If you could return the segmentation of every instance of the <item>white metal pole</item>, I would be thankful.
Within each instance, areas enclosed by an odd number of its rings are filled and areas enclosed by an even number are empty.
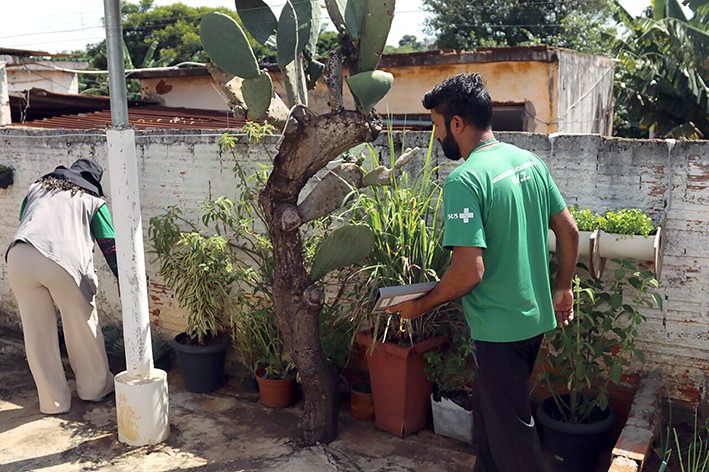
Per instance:
[[[159,443],[169,436],[167,377],[165,372],[154,368],[153,364],[142,227],[134,131],[129,126],[119,0],[104,0],[111,111],[113,127],[107,131],[109,171],[112,205],[115,223],[116,245],[121,297],[125,352],[127,370],[117,375],[115,379],[116,393],[116,405],[119,441],[136,446]]]

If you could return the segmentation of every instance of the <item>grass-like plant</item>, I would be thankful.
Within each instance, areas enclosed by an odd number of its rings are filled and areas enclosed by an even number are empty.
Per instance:
[[[362,278],[354,286],[353,292],[355,300],[354,317],[362,328],[371,327],[373,331],[373,338],[384,342],[396,340],[401,343],[410,343],[429,336],[436,328],[436,317],[441,307],[410,322],[396,319],[394,315],[386,314],[372,315],[371,310],[380,287],[418,283],[438,280],[449,263],[450,253],[442,247],[443,233],[443,221],[441,216],[442,188],[435,180],[437,168],[432,163],[433,133],[430,140],[422,170],[418,175],[412,176],[405,172],[389,185],[373,188],[367,191],[355,191],[355,200],[348,216],[353,222],[364,222],[370,226],[375,236],[374,248],[360,274]],[[380,164],[375,151],[369,147],[372,169]],[[390,147],[392,164],[395,158],[395,147],[390,134]]]

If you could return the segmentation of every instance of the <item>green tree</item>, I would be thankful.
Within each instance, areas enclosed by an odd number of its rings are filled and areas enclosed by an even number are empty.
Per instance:
[[[431,50],[432,42],[429,40],[425,40],[419,41],[416,35],[404,35],[399,41],[399,47],[390,46],[386,46],[383,52],[386,54],[401,53],[407,53]]]
[[[677,0],[653,0],[652,8],[647,11],[647,17],[634,18],[617,3],[616,19],[626,30],[614,47],[620,64],[616,78],[616,93],[618,114],[615,134],[626,137],[667,137],[696,139],[709,137],[709,20],[709,3],[704,0],[684,0],[684,5],[690,8],[691,15],[688,19]]]
[[[608,44],[600,33],[609,29],[608,20],[612,18],[612,0],[567,0],[563,1],[513,0],[423,0],[424,9],[431,14],[426,23],[427,31],[437,37],[436,47],[471,50],[481,47],[528,45],[543,44],[597,53],[607,51]]]

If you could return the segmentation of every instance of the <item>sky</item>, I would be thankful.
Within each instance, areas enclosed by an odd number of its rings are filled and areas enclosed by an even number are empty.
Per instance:
[[[85,49],[86,44],[99,42],[105,38],[105,31],[101,21],[104,13],[102,0],[76,0],[68,1],[46,0],[3,0],[0,9],[0,17],[3,21],[0,31],[0,47],[24,49],[54,53]],[[423,9],[421,0],[397,0],[394,19],[387,43],[396,47],[402,35],[414,35],[419,39],[424,39],[423,24],[427,14]],[[225,7],[234,9],[234,0],[155,0],[155,5],[168,5],[179,1],[190,6]],[[650,4],[650,0],[621,0],[621,4],[633,15],[637,16]],[[278,14],[285,0],[265,0]],[[129,0],[131,4],[138,1]]]

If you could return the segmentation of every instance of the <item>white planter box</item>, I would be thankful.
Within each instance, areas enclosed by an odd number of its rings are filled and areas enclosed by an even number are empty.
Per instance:
[[[431,394],[432,414],[435,433],[444,436],[464,442],[468,444],[473,444],[473,416],[472,412],[466,410],[450,400],[442,396],[440,402],[436,402]]]
[[[590,249],[592,244],[591,235],[594,233],[590,231],[579,231],[578,256],[588,256],[590,253]],[[550,229],[548,230],[549,252],[556,252],[556,241],[554,232]]]

